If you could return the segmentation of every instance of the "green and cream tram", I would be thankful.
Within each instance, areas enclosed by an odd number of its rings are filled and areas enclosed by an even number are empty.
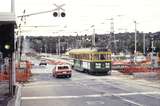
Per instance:
[[[93,49],[87,48],[83,49],[75,49],[70,51],[69,53],[70,57],[74,59],[74,63],[73,66],[75,70],[79,71],[88,72],[86,73],[93,74],[102,73],[110,75],[111,73],[111,52],[103,49],[91,48]]]

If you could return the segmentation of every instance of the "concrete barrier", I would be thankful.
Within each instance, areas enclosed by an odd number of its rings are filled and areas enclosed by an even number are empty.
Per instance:
[[[17,91],[15,103],[15,106],[20,106],[21,102],[21,88],[22,90],[21,85],[18,84],[17,87]]]
[[[20,84],[16,84],[15,96],[14,96],[12,100],[9,101],[7,106],[20,106],[21,104],[21,89],[22,89]]]
[[[157,79],[158,75],[158,73],[154,72],[141,72],[137,73],[133,73],[133,76],[136,78],[142,78],[153,79]]]

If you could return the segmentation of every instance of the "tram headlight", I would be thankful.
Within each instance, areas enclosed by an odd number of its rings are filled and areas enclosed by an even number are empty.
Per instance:
[[[95,63],[95,67],[97,68],[101,68],[101,63]]]
[[[106,68],[110,68],[110,63],[106,63]]]

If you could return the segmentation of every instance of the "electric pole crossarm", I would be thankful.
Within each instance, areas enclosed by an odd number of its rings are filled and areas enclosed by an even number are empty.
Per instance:
[[[34,15],[42,14],[52,12],[61,10],[66,11],[61,7],[65,6],[65,4],[59,5],[53,4],[57,7],[55,9],[51,10],[38,12],[27,14],[17,16],[18,18],[31,16]],[[24,12],[25,14],[25,9]]]
[[[32,13],[23,15],[17,16],[18,18],[31,16],[34,15],[42,14],[52,12],[57,10],[58,9],[54,9],[52,10],[44,11]]]

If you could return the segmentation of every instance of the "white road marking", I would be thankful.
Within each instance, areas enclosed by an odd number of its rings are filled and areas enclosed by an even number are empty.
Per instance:
[[[145,96],[153,98],[157,99],[160,99],[160,96],[153,96],[153,94],[150,94]]]
[[[99,97],[102,95],[83,95],[79,96],[50,96],[36,97],[21,97],[22,100],[30,100],[43,99],[69,99],[78,98],[91,97]]]
[[[67,85],[63,84],[59,85],[61,84],[54,84],[52,85],[43,85],[43,88],[44,87],[60,87],[65,86],[66,87],[75,86],[75,85],[76,84],[65,84]],[[32,86],[25,86],[22,88],[41,88],[42,86],[42,85],[36,85]],[[77,86],[78,86],[80,85],[76,85]]]
[[[122,93],[116,94],[118,93],[114,94],[110,94],[108,93],[102,94],[88,95],[71,96],[45,96],[41,97],[43,96],[39,97],[41,96],[37,97],[21,97],[22,100],[32,100],[35,99],[33,100],[38,99],[65,99],[80,98],[95,97],[104,97],[109,96],[107,97],[112,96],[118,96],[118,97],[122,96],[126,96],[139,95],[146,95],[153,94],[160,95],[160,92],[137,92],[133,93]],[[122,99],[126,101],[128,100]]]
[[[102,101],[87,101],[86,103],[89,105],[95,105],[102,104],[106,104]]]
[[[124,96],[137,95],[144,95],[155,94],[160,95],[160,92],[136,92],[132,93],[125,93],[113,94],[116,96]]]
[[[145,106],[143,105],[138,103],[131,100],[129,100],[125,98],[119,96],[121,99],[122,100],[129,103],[139,106]]]

